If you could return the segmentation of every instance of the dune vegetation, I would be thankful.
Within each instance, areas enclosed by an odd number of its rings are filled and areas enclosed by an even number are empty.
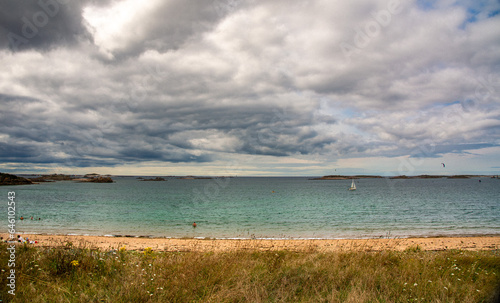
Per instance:
[[[129,251],[125,247],[118,250],[103,250],[75,247],[70,243],[61,248],[49,248],[18,245],[16,251],[16,286],[15,297],[7,293],[9,255],[6,242],[0,246],[1,296],[2,302],[329,302],[493,302],[500,279],[500,251],[422,251],[417,246],[402,252],[396,251],[369,252],[353,251],[322,253],[312,250],[308,252],[240,250],[231,252],[160,252],[147,248],[142,251]]]

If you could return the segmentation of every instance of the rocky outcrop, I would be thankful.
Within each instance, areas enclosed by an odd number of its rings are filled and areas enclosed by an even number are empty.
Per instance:
[[[467,179],[471,177],[475,177],[474,176],[468,175],[452,175],[454,176],[449,176],[446,178],[451,179]]]
[[[100,175],[96,173],[92,173],[84,175],[84,178],[92,178],[99,177]]]
[[[338,175],[329,175],[321,177],[317,178],[313,178],[309,180],[348,180],[355,179],[374,178],[383,178],[383,177],[375,175],[356,175],[352,176]]]
[[[0,185],[21,185],[32,184],[34,183],[30,180],[22,177],[17,177],[19,176],[4,173],[0,173]]]
[[[113,183],[114,181],[109,177],[104,177],[100,176],[98,177],[90,178],[86,181],[83,182],[101,183]]]
[[[43,175],[39,177],[33,178],[30,179],[33,181],[39,182],[58,181],[67,181],[76,179],[76,176],[67,175],[61,174],[52,174],[50,175]]]
[[[157,177],[153,179],[143,179],[140,181],[165,181],[167,180],[161,177]]]

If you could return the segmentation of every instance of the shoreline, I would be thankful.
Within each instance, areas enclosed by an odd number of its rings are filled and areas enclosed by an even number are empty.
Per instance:
[[[344,239],[220,239],[141,237],[128,237],[104,236],[23,234],[24,238],[28,237],[32,241],[38,241],[38,244],[28,244],[37,247],[68,247],[71,242],[71,247],[110,250],[117,250],[123,247],[127,250],[141,251],[148,247],[156,251],[175,252],[179,251],[214,252],[246,251],[251,250],[261,251],[274,250],[333,252],[366,251],[381,251],[386,250],[403,251],[407,249],[418,249],[428,251],[455,250],[491,250],[500,249],[500,235],[456,236],[419,237],[397,238]],[[1,233],[0,236],[8,240],[9,234]]]

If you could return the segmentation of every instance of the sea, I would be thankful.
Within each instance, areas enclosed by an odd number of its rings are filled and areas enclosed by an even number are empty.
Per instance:
[[[247,177],[196,179],[184,179],[169,177],[164,181],[147,182],[137,177],[113,177],[114,183],[81,183],[73,181],[61,181],[28,185],[0,187],[0,194],[4,202],[0,217],[5,234],[8,230],[8,192],[15,192],[16,233],[148,237],[249,239],[325,239],[390,238],[452,236],[500,235],[500,180],[487,177],[462,179],[400,179],[378,178],[355,179],[357,190],[349,191],[351,180],[313,180],[307,177]],[[193,222],[198,223],[196,228],[192,227]]]

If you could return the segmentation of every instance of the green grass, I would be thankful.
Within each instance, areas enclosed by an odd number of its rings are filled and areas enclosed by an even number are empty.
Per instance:
[[[491,302],[500,281],[500,251],[442,251],[438,252],[422,251],[417,247],[401,252],[392,251],[376,252],[335,252],[329,253],[277,251],[238,251],[221,253],[133,251],[103,251],[68,245],[64,248],[36,248],[28,246],[18,246],[16,253],[16,297],[6,294],[8,254],[4,242],[0,246],[1,289],[2,302],[265,302]]]

